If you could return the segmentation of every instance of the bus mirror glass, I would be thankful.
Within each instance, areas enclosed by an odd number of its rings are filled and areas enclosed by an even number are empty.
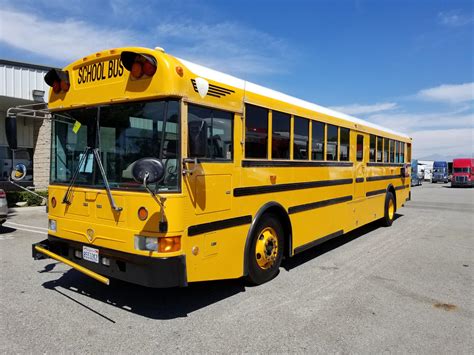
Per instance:
[[[153,158],[142,158],[136,162],[133,166],[132,171],[133,178],[138,182],[144,184],[152,184],[161,181],[164,175],[164,167],[161,161],[157,159]]]
[[[13,150],[17,149],[17,124],[16,117],[8,116],[10,117],[6,117],[5,122],[5,128],[6,136],[9,147]]]
[[[193,121],[188,122],[189,148],[189,156],[193,158],[206,157],[207,153],[207,135],[208,127],[207,123],[203,120]]]
[[[21,163],[17,163],[12,171],[11,176],[12,180],[16,181],[20,181],[24,179],[25,178],[27,173],[27,169],[25,165]]]

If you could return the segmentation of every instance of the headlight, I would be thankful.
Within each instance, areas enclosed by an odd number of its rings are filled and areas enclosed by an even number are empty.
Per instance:
[[[58,231],[57,230],[57,225],[56,220],[52,219],[49,219],[48,222],[48,229],[54,232]]]
[[[161,253],[180,251],[181,247],[180,236],[163,237],[157,238],[159,237],[151,237],[141,236],[135,235],[135,249],[140,250],[153,251],[157,251]]]

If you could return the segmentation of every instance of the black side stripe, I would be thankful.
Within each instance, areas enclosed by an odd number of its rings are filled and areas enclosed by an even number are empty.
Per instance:
[[[367,166],[376,167],[402,167],[405,165],[402,163],[383,163],[369,162],[368,161]]]
[[[360,183],[364,182],[364,178],[363,177],[361,178],[356,178],[355,182],[358,183]]]
[[[409,188],[409,185],[402,185],[394,188],[396,189],[394,190],[402,190],[406,188]]]
[[[235,197],[263,194],[267,193],[288,191],[306,189],[322,187],[342,185],[349,184],[353,184],[353,179],[340,179],[336,180],[314,181],[309,182],[293,183],[270,185],[247,187],[233,189],[233,193]]]
[[[342,197],[336,198],[320,201],[294,206],[289,208],[288,211],[289,214],[297,213],[310,210],[328,206],[345,202],[353,200],[353,196],[346,196]]]
[[[311,248],[323,243],[333,238],[340,236],[344,234],[343,230],[340,230],[336,232],[328,235],[324,237],[320,238],[308,243],[298,247],[294,249],[294,254],[297,254]]]
[[[342,162],[320,161],[284,161],[262,160],[242,160],[242,167],[352,167],[354,163],[350,162]]]
[[[194,236],[200,234],[219,230],[233,227],[252,223],[252,215],[248,215],[214,222],[207,223],[191,226],[188,229],[188,236]]]
[[[366,181],[373,181],[388,180],[397,178],[401,178],[403,177],[399,174],[397,174],[395,175],[377,176],[371,176],[366,178]]]
[[[382,189],[378,190],[370,191],[366,193],[366,197],[373,196],[381,194],[385,194],[387,190],[385,189]]]

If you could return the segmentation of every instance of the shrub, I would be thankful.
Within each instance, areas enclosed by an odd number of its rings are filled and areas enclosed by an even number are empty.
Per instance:
[[[15,191],[11,192],[7,192],[7,199],[9,207],[15,207],[17,202],[27,202],[27,206],[40,206],[42,202],[42,198],[39,197],[29,192],[25,191]],[[48,197],[48,191],[34,191],[38,194],[46,198]]]

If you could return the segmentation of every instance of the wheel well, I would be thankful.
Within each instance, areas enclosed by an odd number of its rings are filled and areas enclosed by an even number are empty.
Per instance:
[[[287,212],[280,206],[274,205],[265,210],[265,211],[262,215],[268,214],[272,214],[276,216],[282,225],[284,232],[284,256],[287,257],[291,256],[291,246],[292,248],[291,241],[292,229],[290,220]]]
[[[394,198],[395,209],[396,211],[397,203],[397,199],[395,189],[393,186],[393,185],[390,184],[387,189],[387,192],[391,192],[393,194]]]

